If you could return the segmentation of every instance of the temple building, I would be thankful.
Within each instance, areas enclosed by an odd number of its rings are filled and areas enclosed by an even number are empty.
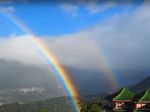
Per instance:
[[[135,93],[131,92],[128,88],[123,88],[117,92],[116,93],[111,95],[106,98],[107,100],[107,107],[112,109],[114,111],[120,110],[121,111],[127,111],[132,109],[133,105],[132,100],[133,102],[134,94]]]
[[[123,88],[121,89],[115,93],[105,98],[104,102],[103,103],[104,109],[105,107],[106,112],[119,112],[117,111],[122,112],[150,112],[150,89],[145,90],[145,91],[140,94],[138,94],[136,95],[127,88]]]
[[[143,93],[142,93],[138,95],[135,96],[134,101],[135,105],[135,109],[134,112],[138,111],[136,112],[141,111],[150,111],[150,89],[145,90]]]

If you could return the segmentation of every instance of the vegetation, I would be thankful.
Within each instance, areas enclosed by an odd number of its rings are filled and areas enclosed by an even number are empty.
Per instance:
[[[47,100],[35,102],[24,104],[12,103],[14,104],[9,104],[1,106],[0,107],[0,112],[74,112],[74,110],[72,106],[72,104],[69,97],[57,97],[59,98],[55,98]],[[80,105],[81,107],[81,112],[102,112],[101,107],[101,99],[97,98],[95,98],[90,101],[81,101]]]
[[[18,103],[8,104],[0,106],[0,112],[74,112],[74,106],[73,108],[72,103],[69,97],[57,97],[52,99],[39,101],[35,102],[27,103],[26,104]],[[101,99],[97,96],[98,97],[94,96],[96,97],[85,98],[81,97],[84,99],[79,98],[82,100],[80,102],[81,112],[100,112],[104,111],[101,109],[107,109],[112,110],[112,108],[108,108],[105,104],[104,106],[104,100]],[[150,91],[149,89],[145,90],[142,94],[135,96],[135,98],[133,98],[134,96],[134,94],[126,88],[123,88],[117,92],[116,93],[109,96],[107,97],[110,98],[113,100],[115,99],[122,100],[130,100],[135,101],[135,99],[137,99],[141,101],[149,101],[150,99]],[[126,110],[120,109],[115,109],[114,107],[113,111],[119,112],[120,111],[124,111]],[[134,112],[140,112],[140,110],[134,110]],[[102,103],[103,101],[103,105]]]
[[[102,112],[101,105],[102,107],[101,100],[102,99],[97,98],[93,98],[95,99],[91,99],[93,100],[89,102],[84,102],[86,101],[82,102],[81,108],[81,112]]]
[[[35,102],[23,104],[16,103],[4,105],[0,106],[0,112],[74,112],[74,107],[72,107],[72,102],[71,102],[69,97],[58,97],[56,98]],[[105,100],[103,100],[98,97],[92,97],[92,98],[88,100],[86,99],[81,99],[80,105],[81,109],[81,112],[100,112],[104,111],[101,109],[107,109],[104,104],[101,103]],[[132,98],[133,96],[132,92],[131,92],[126,88],[122,88],[119,92],[115,93],[116,97],[114,98],[118,98],[122,100],[122,99],[127,98]],[[145,101],[149,100],[150,92],[148,88],[147,90],[143,92],[143,93],[139,95],[141,97],[136,97],[143,101],[144,98],[145,100]],[[120,109],[115,109],[114,107],[113,111],[119,112],[120,111],[124,111],[126,110]],[[134,110],[134,112],[137,111],[137,112],[140,110]],[[114,96],[114,94],[109,96]],[[128,95],[128,97],[125,96]]]
[[[71,102],[69,98],[70,97],[57,97],[59,98],[55,98],[43,101],[34,102],[26,104],[19,104],[17,103],[4,105],[0,107],[0,112],[74,112],[73,109]]]

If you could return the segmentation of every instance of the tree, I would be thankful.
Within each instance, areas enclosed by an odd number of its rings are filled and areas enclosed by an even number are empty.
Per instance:
[[[83,102],[79,105],[81,105],[81,112],[102,112],[101,107],[101,100],[97,98],[94,98],[93,100],[88,103],[87,102]]]
[[[39,112],[50,112],[47,110],[39,110]]]
[[[88,110],[87,112],[102,112],[100,107],[95,103],[96,104],[92,104],[88,107],[87,111]]]

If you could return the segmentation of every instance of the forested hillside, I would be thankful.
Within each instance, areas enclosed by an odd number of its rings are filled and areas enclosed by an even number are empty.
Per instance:
[[[0,106],[0,112],[74,112],[74,108],[73,108],[69,97],[59,97],[55,98],[43,101],[34,102],[26,104],[21,104],[17,103],[4,105]],[[101,107],[102,103],[101,105],[101,99],[97,97],[93,97],[90,101],[85,100],[87,99],[82,99],[80,103],[80,104],[81,109],[82,107],[81,112],[102,112]]]
[[[0,107],[0,112],[73,112],[73,106],[72,108],[71,102],[69,98],[70,97],[57,97],[59,98],[55,98],[43,101],[29,103],[27,104],[19,104],[17,103],[4,105]]]

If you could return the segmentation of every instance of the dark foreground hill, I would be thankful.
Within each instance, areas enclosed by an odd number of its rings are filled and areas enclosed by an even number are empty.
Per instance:
[[[0,112],[73,112],[73,108],[70,100],[69,97],[56,97],[58,98],[54,98],[47,100],[35,102],[30,103],[26,104],[20,104],[16,103],[12,104],[2,105],[0,108]]]
[[[23,104],[16,103],[10,104],[1,105],[0,108],[0,112],[75,112],[74,107],[73,108],[72,103],[69,97],[65,96],[63,97],[59,97],[46,100],[33,102],[29,103]],[[97,97],[94,97],[96,98],[87,101],[86,99],[81,99],[83,100],[79,99],[81,100],[80,105],[82,108],[82,112],[102,112],[101,105],[101,100],[102,102],[101,98]]]

